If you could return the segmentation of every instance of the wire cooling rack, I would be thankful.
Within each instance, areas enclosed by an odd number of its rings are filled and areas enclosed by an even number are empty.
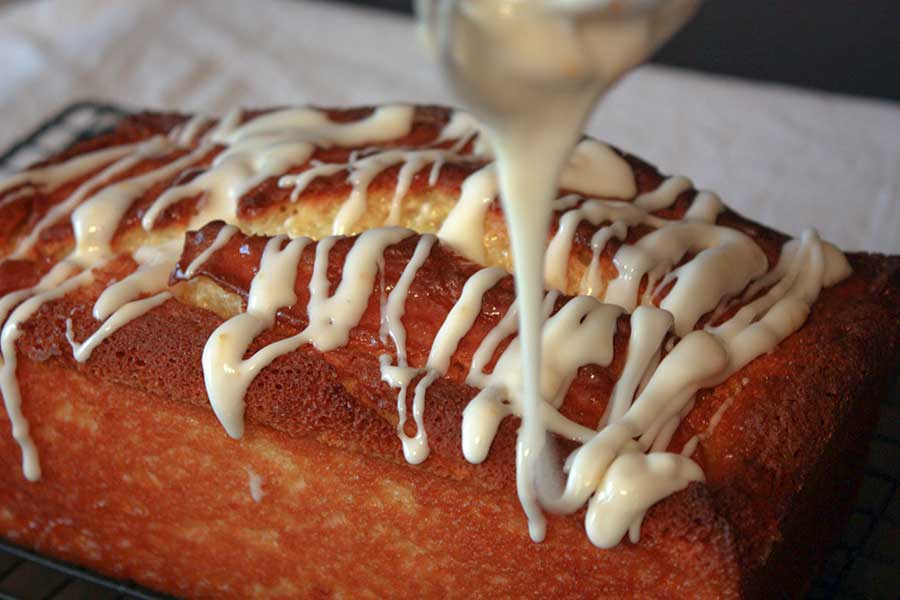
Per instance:
[[[821,575],[814,583],[806,600],[893,600],[900,595],[900,426],[900,384],[882,405],[877,429],[870,446],[860,493],[840,543],[834,549]],[[23,600],[111,600],[116,599],[165,600],[169,597],[126,582],[118,581],[73,565],[43,556],[0,539],[0,599]],[[114,105],[96,102],[80,102],[67,107],[0,155],[0,175],[18,170],[58,152],[76,142],[112,128],[128,112]]]
[[[16,142],[0,156],[0,174],[5,175],[25,168],[36,162],[64,150],[76,142],[96,135],[110,129],[126,114],[125,109],[109,104],[85,101],[70,105],[46,121],[28,135]]]

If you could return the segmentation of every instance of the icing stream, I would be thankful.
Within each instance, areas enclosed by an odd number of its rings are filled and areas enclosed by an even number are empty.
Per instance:
[[[466,455],[482,459],[484,441],[507,411],[522,416],[517,445],[517,490],[534,541],[543,540],[546,527],[542,509],[573,513],[591,497],[586,522],[589,538],[600,547],[615,544],[629,527],[634,540],[644,511],[651,504],[703,475],[686,457],[663,453],[699,385],[713,385],[801,325],[814,299],[805,284],[815,280],[816,295],[824,282],[824,245],[806,234],[800,248],[788,247],[772,277],[780,281],[717,330],[693,331],[701,317],[740,293],[768,272],[767,257],[753,241],[738,231],[713,225],[722,206],[712,194],[702,195],[682,221],[663,223],[648,214],[669,206],[693,186],[683,177],[671,177],[652,192],[641,194],[628,204],[592,201],[564,214],[545,254],[545,244],[558,188],[581,188],[570,167],[591,153],[576,141],[598,98],[622,75],[645,59],[691,16],[699,0],[617,1],[595,0],[512,2],[505,0],[418,1],[425,39],[451,85],[485,123],[485,134],[495,153],[500,195],[509,232],[517,292],[519,334],[482,387],[481,400],[468,416],[483,428],[468,437],[479,447]],[[656,367],[629,409],[627,394],[613,399],[607,412],[608,422],[576,452],[563,489],[547,432],[561,433],[557,416],[547,408],[557,404],[580,361],[609,364],[600,331],[585,335],[595,344],[583,344],[564,316],[574,301],[548,319],[541,313],[542,284],[567,289],[567,265],[575,229],[582,220],[604,226],[594,234],[592,261],[581,287],[630,312],[666,292],[659,306],[673,315],[673,331],[681,339],[661,361],[658,347],[637,347]],[[598,276],[599,254],[610,238],[625,239],[628,228],[640,224],[656,228],[634,244],[623,244],[612,259],[618,275],[607,284]],[[626,365],[626,375],[618,383],[632,391],[648,365],[642,360]],[[580,323],[608,324],[600,309],[575,310]],[[486,192],[497,193],[485,184],[471,203],[484,207]],[[466,255],[478,260],[477,247],[462,247]],[[601,163],[612,166],[614,159],[600,158]],[[515,367],[504,364],[510,354]]]

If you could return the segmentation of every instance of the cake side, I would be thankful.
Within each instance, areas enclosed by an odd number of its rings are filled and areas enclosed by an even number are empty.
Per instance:
[[[728,514],[741,548],[745,579],[755,596],[766,597],[792,592],[800,597],[841,533],[861,479],[864,460],[879,408],[895,381],[900,343],[897,324],[900,317],[900,258],[855,254],[849,256],[854,269],[853,277],[824,292],[804,327],[783,342],[775,352],[759,357],[732,378],[733,385],[748,380],[741,394],[736,394],[701,450],[708,482],[715,481],[715,502]],[[716,404],[706,404],[718,391],[698,393],[697,404],[685,421],[709,419],[714,413]]]
[[[292,436],[251,422],[242,442],[229,440],[208,408],[162,398],[68,369],[25,359],[20,368],[38,443],[45,449],[45,477],[34,485],[22,483],[16,446],[7,436],[1,443],[0,530],[5,538],[45,553],[183,597],[264,598],[324,597],[470,597],[490,594],[541,597],[737,598],[737,563],[726,524],[714,514],[707,491],[694,486],[650,510],[639,543],[602,552],[589,543],[578,518],[552,517],[548,538],[541,545],[530,542],[515,494],[506,489],[490,492],[476,482],[437,477],[423,469],[322,443],[313,437]]]

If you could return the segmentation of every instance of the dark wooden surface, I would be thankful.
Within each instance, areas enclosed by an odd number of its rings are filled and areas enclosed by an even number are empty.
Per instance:
[[[706,0],[695,19],[654,58],[655,62],[734,76],[784,83],[836,92],[900,100],[900,0],[800,0],[778,1],[754,0]],[[410,14],[413,0],[340,0]]]

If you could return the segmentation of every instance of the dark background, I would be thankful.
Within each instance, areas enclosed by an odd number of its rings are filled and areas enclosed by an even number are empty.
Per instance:
[[[655,57],[654,62],[723,74],[810,87],[830,91],[900,100],[900,0],[706,0],[695,19]],[[411,14],[412,0],[340,0]]]

